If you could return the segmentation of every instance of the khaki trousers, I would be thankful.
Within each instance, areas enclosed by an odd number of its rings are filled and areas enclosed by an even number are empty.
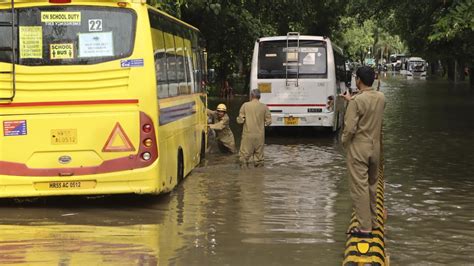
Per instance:
[[[378,177],[378,170],[380,162],[380,141],[354,141],[349,145],[347,153],[347,166],[350,178],[349,177],[350,192],[356,217],[360,224],[360,229],[370,231],[372,227],[377,226],[376,205],[376,193]]]
[[[247,166],[249,162],[251,157],[254,156],[254,162],[255,166],[260,167],[258,166],[263,166],[264,162],[264,137],[257,135],[244,135],[242,138],[240,150],[239,154],[240,158],[240,162],[242,166]]]

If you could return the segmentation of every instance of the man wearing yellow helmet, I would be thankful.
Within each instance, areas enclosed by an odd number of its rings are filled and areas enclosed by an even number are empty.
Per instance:
[[[207,110],[207,114],[212,118],[212,124],[209,124],[209,128],[214,130],[216,133],[216,137],[217,143],[221,151],[225,152],[234,153],[236,152],[234,136],[229,126],[229,118],[227,114],[227,110],[226,105],[221,103],[217,107],[216,111]]]

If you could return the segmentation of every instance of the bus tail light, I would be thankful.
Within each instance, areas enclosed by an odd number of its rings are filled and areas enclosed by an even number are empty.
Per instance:
[[[150,133],[152,130],[152,126],[150,124],[146,124],[142,126],[142,129],[144,133]]]
[[[49,3],[62,4],[71,3],[71,0],[49,0]]]
[[[156,134],[153,123],[152,119],[147,115],[143,112],[140,112],[140,142],[139,153],[140,159],[148,164],[154,161],[158,158],[158,151],[157,147]]]
[[[151,153],[147,152],[144,153],[143,152],[141,156],[143,160],[148,161],[152,158],[152,157]]]
[[[153,141],[149,138],[145,139],[143,142],[144,146],[149,147],[151,147],[153,143]]]

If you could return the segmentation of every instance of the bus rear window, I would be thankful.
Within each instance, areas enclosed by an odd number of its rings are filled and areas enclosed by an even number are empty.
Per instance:
[[[327,59],[325,43],[318,41],[301,40],[299,43],[299,49],[296,41],[289,41],[287,46],[287,41],[271,41],[261,42],[259,45],[258,68],[258,79],[291,78],[327,78]]]
[[[136,20],[136,15],[133,10],[120,8],[83,6],[55,6],[49,7],[17,8],[15,14],[15,25],[14,39],[16,54],[16,64],[33,66],[48,65],[86,65],[99,63],[127,57],[132,54],[135,36]],[[11,27],[1,26],[0,31],[0,62],[12,62],[12,36]],[[11,10],[0,10],[0,24],[11,23],[12,15]]]

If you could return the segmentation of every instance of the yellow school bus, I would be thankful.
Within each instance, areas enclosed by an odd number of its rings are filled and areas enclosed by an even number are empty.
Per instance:
[[[146,4],[143,0],[98,1],[86,0],[20,0],[10,1],[0,0],[0,197],[27,197],[59,195],[120,194],[128,193],[156,194],[172,190],[200,161],[204,155],[207,136],[206,113],[207,97],[203,86],[206,81],[206,54],[203,40],[198,29]]]

